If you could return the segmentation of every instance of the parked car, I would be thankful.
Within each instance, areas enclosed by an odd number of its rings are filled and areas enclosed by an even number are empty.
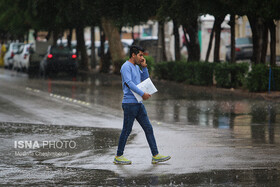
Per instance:
[[[40,63],[46,54],[48,49],[50,45],[50,43],[49,42],[35,41],[35,44],[30,47],[29,52],[29,65],[27,71],[28,75],[33,75],[31,76],[38,75],[40,67]]]
[[[7,45],[7,50],[4,57],[4,64],[5,68],[7,68],[12,69],[13,67],[14,60],[14,56],[17,52],[18,53],[20,46],[25,45],[22,43],[11,43]]]
[[[16,54],[15,52],[14,59],[14,63],[13,68],[19,71],[26,71],[28,69],[29,65],[30,50],[30,46],[31,48],[32,44],[24,44],[26,45],[21,45],[19,48],[19,50]]]
[[[141,38],[135,39],[132,45],[137,45],[143,47],[145,49],[145,53],[143,54],[147,55],[152,56],[155,60],[157,56],[157,45],[158,41],[157,37],[143,37],[145,38]]]
[[[57,45],[63,45],[65,47],[69,46],[68,45],[68,40],[64,39],[60,39],[58,40],[57,41]],[[76,40],[72,40],[71,43],[71,48],[73,51],[73,53],[76,53],[77,41]]]
[[[236,47],[235,45],[236,60],[250,60],[252,59],[253,51],[253,47],[252,38],[248,37],[243,37],[245,38],[236,38]],[[226,59],[226,61],[230,61],[231,55],[231,50],[230,46],[227,46]]]
[[[73,49],[60,45],[62,46],[49,46],[47,53],[40,63],[40,74],[44,76],[48,76],[52,73],[64,72],[68,72],[72,75],[76,76],[78,70],[78,66],[77,55],[73,53]]]

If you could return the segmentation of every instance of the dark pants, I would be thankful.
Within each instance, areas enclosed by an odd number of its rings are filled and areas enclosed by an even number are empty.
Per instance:
[[[157,155],[158,151],[154,135],[152,126],[147,115],[146,109],[142,103],[123,103],[122,106],[124,113],[123,128],[120,136],[117,153],[117,157],[123,155],[123,152],[129,135],[130,135],[133,125],[135,118],[139,123],[144,131],[153,156]]]

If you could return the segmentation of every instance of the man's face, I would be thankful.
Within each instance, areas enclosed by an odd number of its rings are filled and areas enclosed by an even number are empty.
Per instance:
[[[134,56],[134,60],[136,64],[140,65],[142,61],[143,63],[144,59],[143,52],[141,51],[140,50],[138,54]]]

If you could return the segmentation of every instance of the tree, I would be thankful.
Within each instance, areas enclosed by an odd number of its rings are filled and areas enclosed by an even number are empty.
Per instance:
[[[210,36],[210,38],[206,56],[206,61],[208,61],[211,50],[213,38],[215,36],[214,55],[214,62],[220,62],[220,44],[221,32],[222,30],[221,25],[223,22],[225,17],[228,12],[228,7],[226,1],[220,0],[213,0],[210,4],[208,1],[200,0],[201,6],[201,10],[203,13],[207,13],[213,15],[215,18],[212,30]]]
[[[179,61],[181,60],[180,45],[180,40],[179,29],[178,29],[179,27],[177,22],[174,18],[173,21],[173,31],[175,43],[175,61]]]
[[[167,60],[166,56],[165,43],[165,36],[164,25],[164,21],[158,21],[158,34],[157,51],[157,55],[155,61],[158,62],[165,61]]]
[[[272,1],[267,0],[261,1],[263,0],[248,0],[246,4],[245,3],[246,9],[246,14],[249,20],[251,26],[253,39],[253,61],[255,64],[264,63],[266,51],[266,46],[265,42],[267,42],[266,38],[267,26],[269,29],[271,38],[271,46],[270,44],[271,51],[271,55],[270,64],[275,66],[276,62],[276,33],[274,20],[280,18],[280,2],[276,0],[270,0]]]
[[[87,24],[86,22],[90,16],[89,13],[92,7],[88,0],[72,0],[70,4],[68,0],[28,0],[27,3],[29,8],[29,12],[26,16],[27,20],[31,22],[32,27],[36,30],[45,30],[49,31],[49,34],[52,33],[53,45],[56,45],[57,40],[62,33],[67,29],[71,30],[75,28],[77,37],[77,52],[81,57],[79,68],[83,70],[88,70],[88,62],[84,38],[84,28]]]
[[[280,18],[280,1],[274,0],[270,1],[265,1],[267,2],[267,6],[263,7],[264,9],[265,14],[263,14],[265,21],[267,27],[268,27],[270,34],[270,64],[271,66],[275,66],[276,64],[276,27],[275,20],[279,20]]]
[[[1,13],[0,18],[0,30],[2,30],[2,32],[6,33],[5,36],[9,37],[10,40],[18,39],[23,42],[24,40],[24,35],[26,35],[28,31],[31,27],[30,21],[25,19],[25,18],[29,10],[28,4],[24,1],[20,0],[10,1],[1,0],[0,3],[0,9]]]
[[[214,62],[220,62],[220,44],[221,32],[222,28],[221,30],[221,24],[223,23],[225,16],[226,15],[217,15],[219,16],[215,16],[216,27],[215,28],[215,39],[214,56]]]
[[[114,67],[113,71],[114,73],[118,73],[120,72],[121,62],[124,60],[125,56],[122,45],[120,37],[120,35],[118,27],[116,27],[112,20],[111,20],[104,17],[102,19],[102,26],[104,30],[106,36],[107,36],[109,43],[110,50],[111,56],[113,63]]]
[[[174,0],[171,6],[177,7],[176,10],[177,10],[177,14],[176,15],[178,23],[183,26],[184,36],[185,36],[186,44],[188,51],[188,61],[199,61],[200,59],[200,47],[198,37],[198,17],[200,13],[200,7],[199,2],[198,4],[196,0]]]
[[[180,42],[179,31],[178,29],[180,25],[177,20],[179,15],[178,14],[176,4],[177,3],[171,0],[164,0],[166,1],[161,1],[160,4],[159,8],[157,10],[157,21],[158,19],[160,24],[161,23],[165,21],[172,21],[173,23],[173,32],[175,44],[174,46],[175,56],[175,61],[179,61],[181,59],[180,48]],[[165,56],[164,54],[161,56]],[[163,43],[164,45],[164,42],[160,42]],[[162,47],[163,49],[165,48],[163,47]]]
[[[122,45],[120,37],[120,26],[123,9],[123,1],[119,0],[114,1],[106,0],[101,1],[101,0],[97,2],[97,6],[101,11],[102,9],[102,14],[100,14],[101,18],[101,25],[109,43],[110,52],[114,68],[113,72],[115,73],[119,73],[120,67],[120,61],[121,61],[125,58],[125,54],[122,50]]]

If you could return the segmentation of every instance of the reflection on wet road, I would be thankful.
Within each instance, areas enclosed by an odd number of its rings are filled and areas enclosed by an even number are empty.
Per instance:
[[[67,185],[126,186],[143,185],[234,186],[280,186],[280,166],[279,162],[280,146],[280,103],[232,96],[224,96],[218,93],[213,93],[178,84],[154,81],[159,92],[154,95],[145,104],[154,127],[160,150],[172,155],[172,159],[166,164],[154,166],[150,164],[149,150],[142,131],[139,127],[135,126],[128,143],[126,152],[133,161],[133,165],[128,167],[112,165],[112,159],[115,153],[121,126],[122,114],[121,105],[122,93],[119,75],[81,75],[76,78],[68,77],[56,77],[48,79],[29,78],[23,74],[0,70],[1,88],[0,102],[2,107],[0,111],[0,152],[0,185],[12,185],[21,184],[42,185],[46,184],[61,185]],[[10,91],[6,89],[16,87]],[[16,101],[17,97],[22,100]]]

